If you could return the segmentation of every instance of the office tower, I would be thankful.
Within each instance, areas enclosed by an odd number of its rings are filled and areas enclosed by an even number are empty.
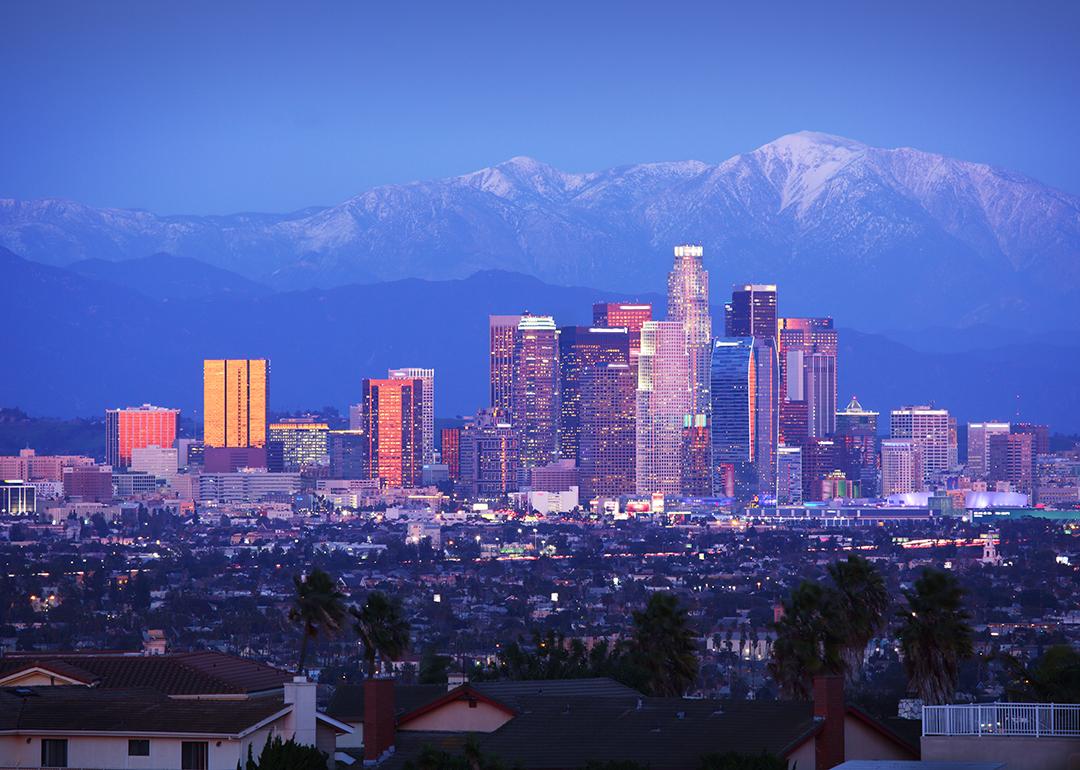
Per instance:
[[[500,419],[498,411],[494,409],[480,411],[461,428],[459,457],[461,484],[468,497],[500,498],[517,489],[517,472],[519,465],[517,454],[517,437],[509,422]]]
[[[759,492],[758,475],[755,467],[758,445],[755,429],[758,367],[756,360],[757,347],[753,338],[746,337],[737,339],[722,338],[714,341],[711,363],[711,447],[714,494],[735,497],[740,500],[748,500]]]
[[[517,436],[517,446],[521,467],[526,468],[547,464],[558,457],[559,445],[559,356],[558,331],[551,316],[521,316],[513,342],[512,369],[512,395],[510,407],[510,422]]]
[[[209,447],[264,447],[266,440],[269,365],[266,359],[241,360],[227,359],[204,360],[204,444]]]
[[[629,364],[629,335],[625,328],[591,327],[570,326],[560,328],[558,337],[559,353],[559,385],[560,415],[559,422],[560,458],[578,460],[582,400],[582,385],[587,372],[599,364]]]
[[[626,328],[629,338],[629,353],[631,370],[636,380],[637,372],[637,364],[640,353],[641,335],[641,330],[644,323],[652,319],[652,305],[647,303],[630,304],[626,303],[595,303],[593,307],[593,325],[599,327]]]
[[[778,455],[777,466],[777,505],[800,505],[803,501],[802,464],[802,449],[797,446],[780,446],[777,451]]]
[[[779,374],[780,432],[786,444],[797,444],[810,437],[827,437],[835,433],[835,414],[837,406],[837,358],[838,340],[832,318],[778,318],[778,358]]]
[[[360,403],[349,405],[349,430],[361,430],[363,426],[363,404]]]
[[[514,345],[518,327],[522,319],[522,315],[490,315],[489,320],[489,363],[490,407],[499,411],[504,418],[510,414],[513,391],[513,363]]]
[[[72,498],[76,497],[85,502],[110,502],[113,498],[113,475],[111,469],[107,466],[79,466],[77,467],[64,467],[63,472],[63,485],[65,497]]]
[[[922,465],[923,481],[918,490],[922,489],[937,478],[950,467],[950,455],[952,451],[949,426],[949,414],[947,410],[933,408],[929,406],[905,406],[891,412],[890,437],[894,439],[911,439],[917,448]]]
[[[923,488],[924,480],[923,464],[919,446],[912,438],[895,439],[891,438],[881,440],[881,495],[885,497],[898,494],[906,494],[919,491]]]
[[[690,413],[689,361],[683,324],[672,321],[650,321],[643,324],[636,396],[636,424],[635,487],[639,494],[679,494],[681,490],[681,467],[684,417]]]
[[[367,479],[368,466],[366,454],[366,439],[362,429],[350,430],[329,430],[327,437],[327,451],[329,462],[329,474],[332,479]]]
[[[711,463],[711,432],[707,416],[702,414],[684,416],[683,435],[682,479],[681,491],[683,495],[699,497],[711,495],[713,478]]]
[[[754,439],[756,443],[754,463],[758,481],[758,496],[771,499],[775,494],[776,472],[776,452],[778,444],[778,369],[775,338],[753,338],[756,392],[754,402]]]
[[[329,425],[325,422],[303,418],[288,418],[268,425],[268,469],[275,472],[295,472],[307,467],[328,464],[328,443]]]
[[[1034,436],[1029,433],[994,433],[989,437],[988,468],[988,476],[993,481],[1008,481],[1015,491],[1031,495],[1033,486],[1034,456]]]
[[[1011,432],[1023,434],[1031,434],[1033,437],[1033,453],[1036,457],[1050,453],[1049,435],[1049,426],[1044,424],[1020,423],[1012,423]]]
[[[423,464],[433,464],[435,460],[435,430],[434,426],[435,412],[435,376],[434,369],[428,368],[401,368],[388,370],[388,377],[392,379],[420,379],[423,383],[423,397],[421,405],[421,413],[423,429],[423,435],[422,452]]]
[[[709,301],[708,273],[703,266],[703,248],[698,245],[681,245],[674,248],[674,265],[668,277],[668,320],[682,324],[686,337],[686,347],[689,358],[689,374],[691,390],[691,415],[707,415],[709,410],[710,370],[712,331]]]
[[[878,493],[878,481],[880,466],[880,457],[877,445],[877,420],[880,413],[864,409],[854,395],[843,411],[837,412],[835,439],[840,448],[840,466],[847,478],[859,481],[862,494],[867,497],[875,497]]]
[[[441,445],[440,452],[442,464],[447,465],[449,480],[455,482],[460,479],[460,447],[461,427],[456,427],[442,428],[440,436]]]
[[[778,334],[777,313],[777,286],[769,284],[745,284],[733,286],[731,301],[725,305],[725,336],[729,338],[751,337],[776,339]]]
[[[635,489],[635,453],[636,423],[635,406],[636,381],[630,365],[624,363],[600,363],[586,369],[581,384],[579,463],[580,475],[580,496],[583,503],[597,496],[617,496],[632,493]]]
[[[951,469],[956,468],[959,464],[958,455],[959,457],[959,428],[957,419],[953,416],[949,416],[948,421],[948,463],[947,467]]]
[[[117,469],[130,466],[133,449],[153,446],[165,448],[172,447],[176,439],[179,410],[159,407],[148,404],[137,407],[106,410],[106,463]]]
[[[363,384],[364,424],[363,429],[366,440],[366,452],[368,464],[367,478],[379,478],[386,487],[413,487],[420,484],[422,469],[422,417],[423,381],[419,379],[364,379]]]
[[[807,501],[820,501],[826,499],[823,492],[823,481],[832,474],[840,470],[841,459],[839,446],[834,440],[822,438],[810,438],[802,448],[803,498]]]
[[[129,468],[132,472],[149,474],[157,478],[161,478],[171,483],[178,473],[178,450],[172,447],[148,446],[146,447],[137,447],[132,450],[132,456]]]
[[[992,435],[1010,433],[1010,424],[1005,422],[976,422],[967,424],[967,474],[973,478],[986,478],[990,468],[989,453],[990,448],[989,441]]]

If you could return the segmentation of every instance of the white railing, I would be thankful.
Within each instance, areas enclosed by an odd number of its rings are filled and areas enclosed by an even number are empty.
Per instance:
[[[1019,736],[1042,737],[1080,737],[1080,704],[989,703],[924,706],[922,714],[922,735],[927,736]]]

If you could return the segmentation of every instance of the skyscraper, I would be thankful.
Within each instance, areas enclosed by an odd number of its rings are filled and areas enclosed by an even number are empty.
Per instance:
[[[772,498],[775,494],[776,472],[776,452],[778,445],[778,369],[775,338],[755,338],[753,342],[754,347],[755,379],[756,393],[754,403],[754,437],[756,445],[754,462],[758,481],[758,495],[763,498]]]
[[[629,366],[629,335],[625,328],[591,327],[570,326],[559,329],[559,377],[560,419],[559,424],[560,458],[578,461],[582,414],[582,388],[586,374],[598,364],[624,364]]]
[[[730,494],[738,499],[748,500],[758,492],[758,475],[755,467],[758,445],[755,430],[758,368],[755,357],[757,349],[752,337],[734,339],[726,338],[714,340],[711,364],[711,445],[714,494]]]
[[[148,404],[137,407],[106,410],[106,463],[117,469],[130,466],[134,449],[155,446],[162,448],[172,447],[176,438],[179,410],[159,407]]]
[[[421,405],[421,416],[423,429],[422,444],[422,452],[423,464],[433,464],[435,460],[435,447],[434,443],[435,435],[434,421],[435,415],[435,374],[433,368],[408,368],[390,369],[387,376],[392,379],[420,379],[423,383],[423,397]]]
[[[500,419],[496,409],[480,410],[474,419],[469,421],[461,428],[459,457],[461,482],[466,494],[472,497],[499,498],[516,489],[518,463],[516,435],[509,423]]]
[[[364,424],[363,430],[366,441],[366,454],[369,478],[379,478],[387,487],[412,487],[420,484],[422,468],[422,444],[423,428],[422,417],[423,381],[419,379],[364,379],[363,384]]]
[[[683,323],[671,321],[650,321],[643,324],[636,396],[636,489],[639,494],[680,494],[682,480],[681,469],[684,417],[690,413],[689,360]]]
[[[904,494],[919,491],[923,488],[923,476],[922,461],[918,445],[911,438],[895,439],[881,440],[881,495],[885,497],[896,494]]]
[[[490,404],[491,408],[498,410],[503,417],[509,417],[513,393],[513,358],[515,339],[522,315],[490,315],[489,320],[489,366]]]
[[[363,430],[359,429],[333,430],[329,431],[327,441],[327,452],[329,460],[329,471],[332,479],[367,479],[368,468],[366,439]]]
[[[268,425],[268,467],[270,471],[285,472],[295,472],[307,467],[329,464],[328,445],[329,426],[326,422],[304,418],[289,418]]]
[[[1015,491],[1031,495],[1033,490],[1034,452],[1034,436],[1029,433],[993,433],[988,440],[988,475],[992,481],[1008,481]]]
[[[810,438],[802,449],[803,499],[807,501],[819,501],[828,499],[823,493],[823,481],[832,474],[839,471],[841,462],[840,448],[833,439],[817,438]]]
[[[517,437],[517,447],[521,466],[527,468],[546,464],[558,458],[559,446],[559,358],[558,331],[551,316],[521,316],[514,339],[512,361],[510,421]]]
[[[636,380],[637,374],[637,363],[640,352],[641,336],[641,330],[644,323],[652,319],[652,305],[647,303],[595,303],[593,307],[593,325],[599,327],[623,328],[627,329],[629,341],[630,368]]]
[[[832,436],[835,431],[835,414],[837,407],[837,358],[838,340],[832,318],[779,318],[778,323],[778,347],[780,423],[779,430],[786,443],[801,443],[802,438]]]
[[[674,265],[668,279],[668,320],[682,324],[686,337],[686,347],[689,358],[689,374],[691,390],[691,402],[690,415],[707,415],[711,406],[709,400],[712,329],[709,301],[708,273],[703,266],[703,248],[698,245],[681,245],[674,248]]]
[[[802,468],[802,448],[795,446],[779,446],[778,451],[777,478],[777,505],[800,505],[803,501]]]
[[[1010,424],[1006,422],[977,422],[967,424],[967,473],[974,478],[985,478],[989,472],[990,464],[990,439],[992,435],[1001,434],[1008,434],[1010,430]]]
[[[854,395],[843,411],[837,412],[835,439],[840,448],[841,469],[849,479],[858,480],[864,497],[873,497],[878,495],[880,463],[880,457],[877,445],[877,420],[880,413],[864,409]]]
[[[778,331],[777,318],[777,286],[770,284],[744,284],[733,286],[731,301],[725,305],[725,336],[731,338],[752,337],[776,339]]]
[[[635,378],[628,363],[598,363],[584,370],[581,382],[579,463],[580,492],[581,498],[584,503],[597,495],[614,496],[632,493],[635,489]]]
[[[890,437],[894,439],[909,439],[913,441],[918,451],[921,462],[923,476],[921,490],[938,478],[950,465],[951,446],[950,437],[949,414],[947,410],[934,408],[930,406],[905,406],[891,412]]]
[[[204,360],[204,444],[209,447],[264,447],[266,442],[269,366],[267,359],[239,360],[216,360]]]
[[[441,429],[441,462],[447,466],[449,479],[455,482],[460,479],[460,447],[461,427],[450,427]]]

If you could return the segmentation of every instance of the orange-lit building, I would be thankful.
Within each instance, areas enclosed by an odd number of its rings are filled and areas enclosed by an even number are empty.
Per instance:
[[[454,481],[460,480],[460,450],[461,430],[460,426],[441,429],[441,460],[448,468],[449,480]]]
[[[172,447],[176,438],[179,410],[145,404],[139,407],[132,407],[106,410],[106,462],[114,467],[127,467],[131,464],[132,450],[153,446],[164,448]]]
[[[204,444],[209,447],[264,447],[266,443],[269,364],[266,359],[241,360],[227,359],[204,360]]]
[[[388,487],[411,487],[420,485],[423,462],[423,419],[422,415],[423,383],[422,379],[364,379],[363,384],[363,429],[367,442],[368,478],[378,478]]]

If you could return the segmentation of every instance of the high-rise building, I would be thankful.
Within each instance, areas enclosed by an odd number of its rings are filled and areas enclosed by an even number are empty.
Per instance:
[[[1044,424],[1037,424],[1022,422],[1012,423],[1011,431],[1014,433],[1020,433],[1031,434],[1033,437],[1033,452],[1036,457],[1050,453],[1050,446],[1049,439],[1050,435],[1049,426]]]
[[[731,338],[751,337],[776,339],[778,331],[777,316],[777,286],[770,284],[742,284],[733,287],[731,301],[725,305],[725,336]]]
[[[462,488],[469,497],[500,498],[517,489],[517,473],[519,466],[517,455],[517,437],[509,422],[501,419],[496,409],[482,410],[461,428],[459,461]]]
[[[802,448],[797,446],[779,446],[777,452],[778,456],[777,465],[777,505],[800,505],[803,501],[802,464]]]
[[[803,499],[809,501],[820,501],[826,499],[822,482],[833,473],[840,472],[841,458],[840,447],[833,439],[817,438],[810,438],[802,449],[802,471]]]
[[[227,359],[204,360],[204,444],[209,447],[264,447],[266,441],[269,365],[267,359],[238,360]]]
[[[753,338],[756,392],[754,402],[754,439],[756,443],[754,462],[758,486],[757,494],[763,498],[775,497],[776,469],[776,452],[778,444],[778,370],[775,338]]]
[[[1029,433],[994,433],[988,439],[988,475],[992,481],[1008,481],[1015,491],[1031,495],[1033,487],[1034,459],[1034,436]]]
[[[745,337],[736,339],[726,338],[714,340],[711,364],[711,445],[714,494],[728,494],[742,500],[748,500],[759,492],[758,475],[755,464],[757,458],[758,442],[756,432],[758,366],[756,360],[757,347],[753,338]]]
[[[559,422],[560,458],[578,461],[582,413],[582,386],[587,373],[599,364],[629,364],[629,336],[625,328],[570,326],[559,329],[559,378],[560,418]]]
[[[949,414],[947,410],[925,406],[905,406],[891,412],[890,437],[894,439],[909,439],[914,442],[921,460],[923,478],[922,483],[916,491],[923,489],[935,480],[950,467],[950,459],[955,446],[950,439]]]
[[[635,487],[639,494],[680,494],[682,486],[681,468],[684,418],[690,413],[689,360],[683,323],[671,321],[650,321],[643,324],[636,396],[636,432]]]
[[[786,443],[799,443],[806,438],[832,436],[835,431],[835,414],[837,406],[837,359],[838,339],[831,317],[817,318],[779,318],[778,323],[778,360],[779,372],[780,432]]]
[[[366,454],[366,439],[364,433],[361,429],[349,429],[347,430],[330,430],[327,436],[327,451],[329,462],[329,474],[332,479],[367,479],[368,465]]]
[[[510,411],[510,422],[517,436],[517,447],[521,467],[528,468],[549,463],[559,456],[559,411],[560,407],[558,330],[552,317],[526,315],[521,317],[514,339],[512,364],[512,395]]]
[[[518,327],[522,319],[522,315],[490,315],[489,320],[489,367],[490,407],[499,411],[503,417],[509,416],[513,395],[513,360],[515,340]]]
[[[379,478],[387,487],[411,487],[420,485],[422,469],[422,440],[423,430],[422,417],[423,381],[419,379],[365,379],[363,383],[364,425],[363,429],[366,440],[366,453],[368,464],[368,478]]]
[[[585,370],[581,382],[579,466],[580,474],[580,498],[586,502],[596,496],[615,496],[633,493],[635,489],[635,378],[628,363],[599,363]]]
[[[835,440],[840,449],[840,468],[848,479],[858,480],[863,495],[874,498],[878,493],[878,481],[880,470],[880,455],[878,450],[877,423],[879,413],[864,409],[854,395],[843,411],[837,411]]]
[[[974,478],[986,478],[990,467],[989,455],[990,447],[989,442],[992,435],[1010,433],[1010,424],[1006,422],[976,422],[967,424],[967,474]]]
[[[892,439],[881,440],[881,496],[886,497],[891,495],[911,493],[922,490],[924,476],[919,445],[912,438]]]
[[[636,380],[637,374],[637,363],[640,352],[641,330],[644,323],[652,319],[652,305],[648,303],[595,303],[593,307],[593,325],[599,327],[624,328],[628,331],[629,343],[630,368]]]
[[[172,447],[176,439],[179,410],[159,407],[148,404],[137,407],[106,410],[106,462],[115,468],[130,467],[133,449],[153,446],[164,448]]]
[[[441,443],[440,451],[442,463],[447,466],[449,480],[455,482],[460,479],[460,449],[461,427],[450,427],[441,429],[440,437]]]
[[[709,301],[708,273],[703,266],[703,248],[699,245],[681,245],[674,248],[674,265],[668,277],[668,320],[682,324],[686,337],[686,347],[689,360],[689,373],[691,392],[691,402],[690,415],[707,415],[711,406],[709,396],[712,329]]]
[[[435,430],[434,426],[435,412],[435,373],[433,368],[395,368],[388,371],[388,377],[392,379],[420,379],[423,383],[423,399],[421,405],[421,416],[423,428],[422,456],[424,464],[433,464],[435,460]]]
[[[268,470],[275,472],[294,472],[318,465],[329,465],[328,444],[329,426],[326,422],[304,418],[288,418],[268,425]]]

